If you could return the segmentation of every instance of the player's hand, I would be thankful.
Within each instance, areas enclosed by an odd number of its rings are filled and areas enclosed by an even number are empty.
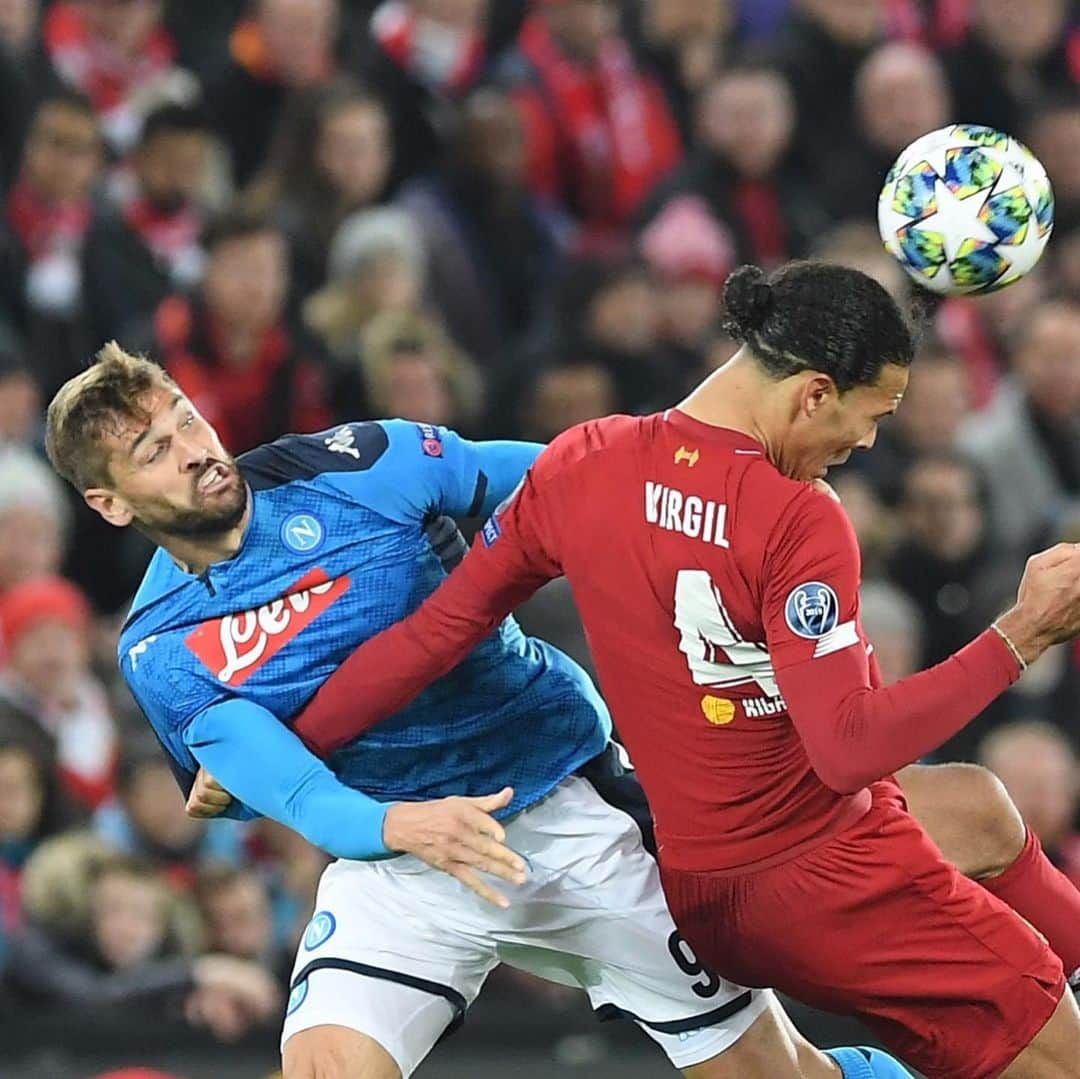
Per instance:
[[[1016,605],[997,620],[997,624],[1008,636],[1027,663],[1031,663],[1051,645],[1071,639],[1080,633],[1080,545],[1061,543],[1028,559],[1018,590]]]
[[[509,804],[514,793],[508,786],[497,794],[483,797],[452,797],[421,803],[396,803],[389,808],[384,819],[383,840],[390,850],[410,853],[432,866],[456,878],[486,901],[505,910],[510,901],[478,875],[484,872],[516,885],[525,881],[525,862],[519,855],[504,845],[505,831],[491,813]]]
[[[214,818],[222,813],[233,800],[231,795],[204,769],[200,767],[185,806],[185,812],[190,817],[204,819]]]

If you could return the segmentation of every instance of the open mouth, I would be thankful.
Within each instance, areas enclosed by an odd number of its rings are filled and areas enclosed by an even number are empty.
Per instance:
[[[208,468],[200,478],[197,484],[197,489],[200,494],[210,494],[215,493],[227,486],[232,477],[231,471],[225,466],[221,464],[214,464]]]

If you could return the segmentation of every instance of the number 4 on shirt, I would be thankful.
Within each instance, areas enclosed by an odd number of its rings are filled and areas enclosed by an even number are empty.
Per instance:
[[[725,607],[721,596],[707,571],[686,569],[678,572],[676,578],[674,604],[674,624],[680,635],[679,650],[685,654],[694,684],[713,687],[731,687],[755,683],[765,696],[775,696],[779,693],[772,665],[765,645],[744,640],[739,634]]]

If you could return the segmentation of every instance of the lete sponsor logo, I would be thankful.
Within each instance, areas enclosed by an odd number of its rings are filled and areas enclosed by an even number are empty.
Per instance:
[[[221,682],[234,686],[242,684],[334,603],[350,587],[350,578],[344,576],[330,581],[323,570],[316,568],[297,581],[287,594],[256,609],[225,616],[204,622],[185,639],[185,644]]]

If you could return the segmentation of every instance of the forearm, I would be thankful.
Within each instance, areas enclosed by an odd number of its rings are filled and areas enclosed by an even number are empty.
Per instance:
[[[1020,676],[1020,668],[995,630],[989,629],[943,663],[883,688],[871,687],[867,659],[860,648],[848,648],[822,659],[810,660],[777,673],[778,684],[815,772],[828,787],[841,792],[855,791],[927,755],[962,729]]]
[[[240,723],[209,710],[193,723],[187,741],[196,760],[235,798],[303,835],[311,843],[337,858],[368,860],[390,855],[381,835],[387,806],[341,783],[302,743],[290,729],[259,710]]]

